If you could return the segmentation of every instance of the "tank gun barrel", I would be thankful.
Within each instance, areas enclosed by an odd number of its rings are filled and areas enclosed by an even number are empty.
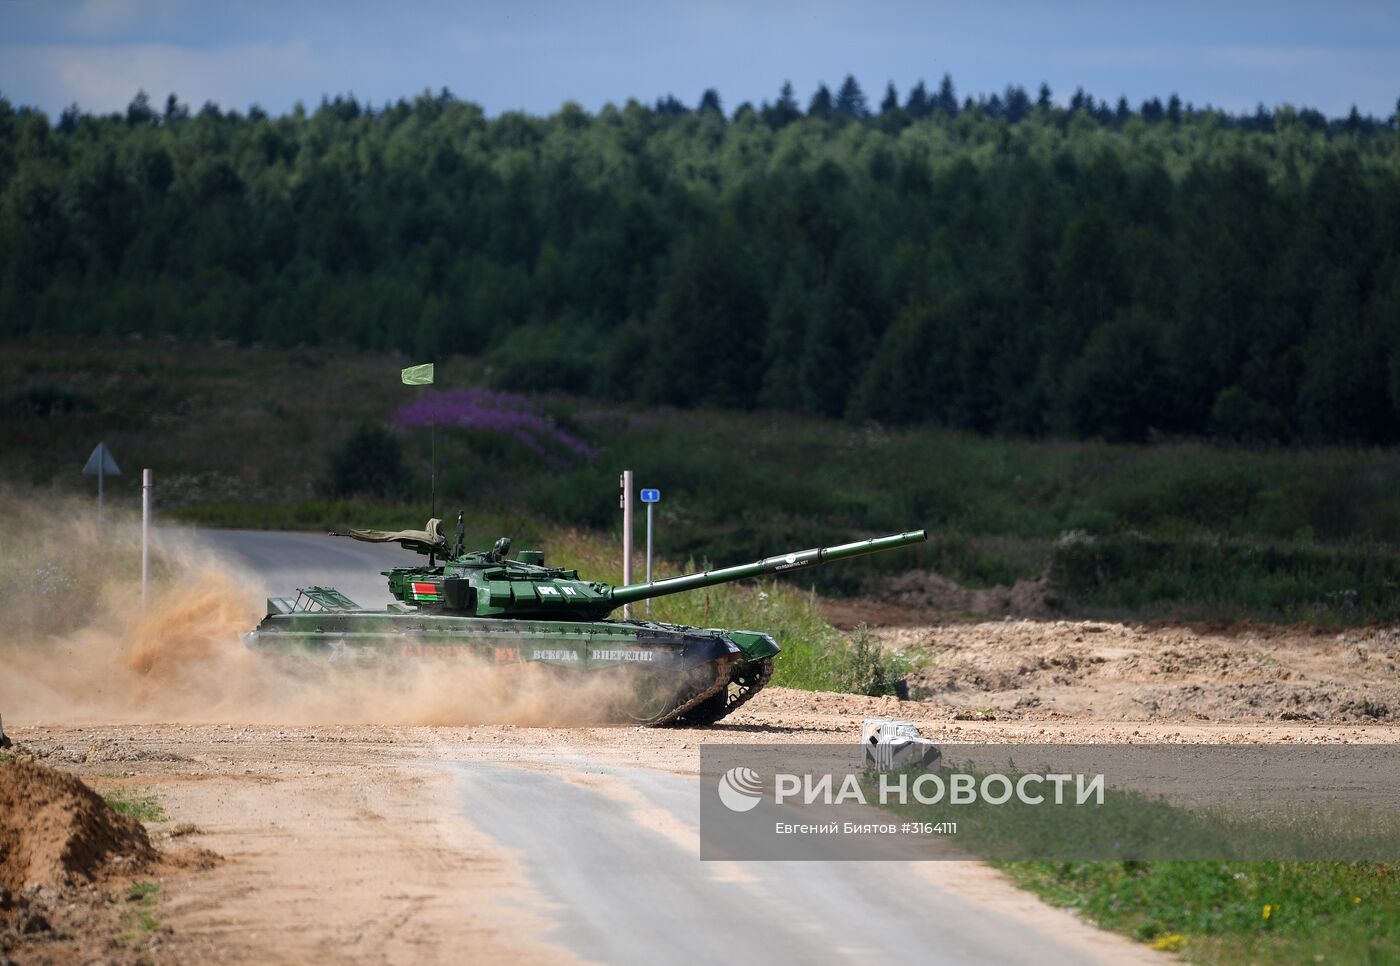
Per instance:
[[[825,548],[817,548],[765,558],[752,563],[611,588],[609,599],[614,606],[691,590],[759,575],[784,573],[816,565],[820,563],[884,551],[925,541],[928,537],[923,529]]]

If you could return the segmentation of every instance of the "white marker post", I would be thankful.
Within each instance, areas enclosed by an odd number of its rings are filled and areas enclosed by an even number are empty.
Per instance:
[[[660,501],[660,490],[653,488],[643,488],[640,492],[640,499],[646,506],[646,582],[651,584],[653,577],[653,506]],[[651,600],[649,596],[646,601],[646,612],[649,616],[651,612]]]
[[[142,474],[142,540],[141,563],[141,576],[142,598],[143,604],[148,600],[149,564],[149,530],[151,507],[151,492],[153,488],[153,471],[149,468],[144,468]]]
[[[633,472],[625,469],[621,475],[620,483],[621,489],[621,506],[623,510],[623,585],[632,583],[633,512]],[[623,619],[630,617],[630,605],[623,604]]]

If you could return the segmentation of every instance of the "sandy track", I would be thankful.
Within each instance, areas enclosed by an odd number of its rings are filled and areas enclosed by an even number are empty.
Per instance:
[[[478,832],[458,814],[452,774],[437,765],[424,734],[402,736],[380,729],[338,729],[333,733],[210,726],[24,729],[15,735],[45,763],[76,771],[100,791],[124,785],[153,791],[168,813],[168,821],[149,825],[158,843],[183,822],[199,829],[178,839],[218,852],[225,860],[203,873],[165,875],[160,920],[170,931],[152,952],[160,962],[356,962],[385,963],[458,962],[466,949],[475,962],[569,962],[568,952],[533,938],[545,925],[529,911],[534,899],[514,854]]]
[[[653,962],[676,951],[734,962],[776,962],[803,943],[835,960],[865,961],[896,949],[932,962],[964,962],[967,957],[1056,963],[1150,961],[1151,953],[1033,901],[986,868],[957,862],[939,868],[699,864],[696,827],[673,811],[677,800],[692,808],[699,733],[632,729],[382,728],[254,729],[220,725],[21,729],[16,736],[43,761],[77,771],[97,787],[132,786],[155,791],[170,817],[151,826],[158,842],[177,824],[191,822],[201,830],[178,841],[216,850],[225,860],[206,872],[162,874],[161,935],[147,955],[156,962],[570,962],[577,948],[599,962]],[[817,730],[743,726],[725,739],[824,740],[826,725]],[[715,929],[707,911],[720,907],[734,920],[748,916],[742,941]],[[925,919],[933,915],[957,930],[930,944]],[[475,794],[460,800],[453,786],[474,765]],[[470,812],[491,824],[485,835]]]
[[[917,721],[929,736],[951,741],[1400,742],[1400,729],[1389,726],[1294,722],[1116,722],[1052,717],[956,721],[956,710],[940,704],[769,689],[732,720],[706,730],[582,728],[328,726],[312,728],[166,725],[14,728],[12,733],[45,762],[76,771],[100,789],[122,785],[153,789],[170,817],[152,827],[158,839],[179,823],[194,823],[201,831],[178,841],[212,849],[226,859],[211,871],[169,874],[159,917],[171,929],[151,954],[160,962],[457,962],[466,949],[479,962],[562,962],[575,958],[569,932],[557,932],[568,906],[542,888],[537,856],[506,845],[499,823],[492,835],[463,813],[454,768],[473,763],[530,770],[606,797],[647,835],[679,856],[695,854],[694,829],[659,807],[637,775],[694,776],[702,741],[785,743],[853,741],[865,715],[893,715]],[[1148,952],[1030,899],[984,866],[928,863],[911,871],[929,891],[923,906],[962,901],[1068,944],[1083,961],[1147,958]],[[734,885],[746,882],[761,865],[707,868],[703,873]]]

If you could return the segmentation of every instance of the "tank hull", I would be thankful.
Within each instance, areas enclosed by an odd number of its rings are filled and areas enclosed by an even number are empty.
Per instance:
[[[758,632],[700,628],[639,621],[559,621],[509,620],[417,612],[345,611],[271,613],[243,639],[251,649],[274,653],[298,653],[340,660],[473,660],[498,665],[530,663],[550,666],[565,674],[630,674],[647,695],[646,701],[624,712],[621,721],[647,725],[712,723],[728,714],[766,684],[778,646],[770,636]]]

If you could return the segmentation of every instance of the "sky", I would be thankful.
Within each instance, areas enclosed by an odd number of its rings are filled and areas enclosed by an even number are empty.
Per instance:
[[[160,105],[171,91],[196,108],[210,100],[227,109],[287,112],[299,101],[313,108],[324,95],[350,94],[375,105],[443,87],[495,114],[516,109],[545,114],[572,100],[589,109],[672,94],[692,107],[706,88],[716,88],[726,109],[773,99],[787,79],[804,105],[820,82],[834,88],[853,73],[874,106],[892,80],[902,97],[921,78],[934,87],[946,71],[962,96],[998,92],[1015,83],[1034,93],[1043,80],[1063,104],[1079,86],[1099,98],[1141,100],[1178,93],[1184,101],[1242,112],[1289,103],[1343,116],[1353,105],[1384,119],[1394,113],[1400,93],[1400,2],[1257,0],[995,2],[771,0],[690,0],[531,2],[304,0],[0,0],[0,96],[56,115],[71,102],[97,113],[122,110],[139,88]]]

